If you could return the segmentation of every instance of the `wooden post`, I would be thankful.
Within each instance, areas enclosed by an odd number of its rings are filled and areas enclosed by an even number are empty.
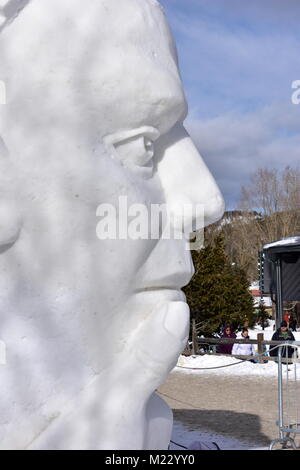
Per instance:
[[[193,355],[197,355],[198,353],[197,334],[196,329],[196,323],[195,319],[192,319],[192,353]]]
[[[263,333],[259,333],[258,335],[257,333],[258,349],[258,354],[262,355],[264,352],[264,347],[263,343],[264,339],[264,335]],[[265,359],[264,360],[263,356],[260,356],[259,359],[259,363],[262,364],[263,364]]]
[[[187,343],[184,350],[183,349],[182,355],[187,356],[191,356],[192,353],[189,345],[189,341],[187,341]]]

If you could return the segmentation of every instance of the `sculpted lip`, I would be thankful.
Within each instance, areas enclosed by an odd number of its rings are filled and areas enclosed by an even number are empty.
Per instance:
[[[170,302],[167,309],[167,314],[164,320],[164,326],[167,331],[174,337],[181,341],[187,340],[189,333],[189,328],[190,310],[187,304],[181,301],[175,302]]]
[[[144,297],[150,296],[148,298],[152,300],[156,299],[158,303],[160,301],[175,302],[179,301],[185,303],[186,303],[186,297],[184,293],[180,288],[176,287],[171,288],[169,287],[155,287],[153,288],[148,288],[140,289],[136,290],[136,294],[141,295]]]
[[[147,278],[137,290],[138,291],[155,291],[168,290],[181,291],[182,288],[189,284],[194,274],[194,268],[190,269],[187,269],[180,272],[175,272],[166,276],[162,277],[159,279],[152,280],[148,283]]]
[[[188,276],[185,276],[184,281],[183,279],[181,283],[179,280],[177,284],[177,281],[176,284],[166,283],[149,285],[145,284],[136,290],[139,292],[146,291],[167,291],[165,290],[174,291],[181,291],[182,288],[189,284],[189,283],[193,276],[193,274],[192,274]]]

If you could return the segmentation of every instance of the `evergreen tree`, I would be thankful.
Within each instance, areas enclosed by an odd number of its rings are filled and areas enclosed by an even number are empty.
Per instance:
[[[263,300],[261,300],[259,305],[258,312],[257,311],[259,322],[263,330],[265,329],[265,327],[268,322],[268,317],[266,308],[264,303]]]
[[[199,251],[192,252],[195,269],[195,274],[191,282],[185,289],[186,296],[191,310],[191,317],[196,319],[197,332],[206,336],[210,336],[219,332],[222,325],[229,324],[236,328],[243,325],[247,321],[250,325],[254,323],[254,316],[253,299],[249,289],[249,285],[244,271],[235,265],[231,265],[226,256],[223,236],[219,235],[212,244]]]

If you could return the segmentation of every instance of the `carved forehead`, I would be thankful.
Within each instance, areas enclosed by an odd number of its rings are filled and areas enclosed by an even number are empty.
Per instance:
[[[36,1],[37,0],[2,0],[0,3],[0,19],[1,17],[0,26],[1,24],[0,31],[5,25],[5,23],[10,23],[16,19],[21,13],[24,8]],[[96,7],[99,12],[99,8],[105,8],[108,12],[110,5],[114,5],[114,0],[109,1],[105,0],[97,0],[93,6],[91,1],[84,6],[87,7]],[[145,5],[147,1],[149,5],[161,8],[160,4],[155,0],[141,0]],[[68,11],[70,7],[68,0],[64,1],[59,4]],[[72,10],[75,11],[77,6],[82,9],[82,3],[80,6],[80,2],[76,4],[76,0],[72,1]],[[134,4],[134,0],[128,2],[129,7]],[[52,3],[57,11],[57,5],[55,5],[55,0]],[[120,6],[121,2],[125,5],[125,1],[120,0],[119,4]],[[42,0],[38,3],[43,4]]]
[[[62,75],[66,70],[71,74],[79,66],[85,66],[92,67],[92,62],[97,61],[97,76],[101,76],[101,61],[109,67],[113,75],[118,62],[123,63],[131,59],[136,60],[139,56],[150,60],[153,66],[162,66],[169,69],[171,73],[177,73],[177,54],[175,45],[161,6],[154,0],[84,0],[8,0],[3,12],[11,21],[0,34],[0,71],[11,66],[16,71],[22,68],[22,63],[27,62],[27,75],[37,76],[47,73],[47,67],[52,72],[54,67],[59,68]]]
[[[152,125],[162,130],[170,127],[183,112],[185,102],[178,70],[176,47],[162,8],[155,0],[31,0],[14,21],[4,29],[0,35],[0,74],[7,79],[10,101],[21,103],[28,116],[35,112],[31,105],[27,113],[26,107],[28,103],[37,102],[44,115],[55,112],[61,106],[73,116],[75,103],[77,116],[89,115],[102,134],[129,126]],[[112,115],[116,129],[112,129],[110,121]],[[24,82],[20,88],[20,76]],[[46,99],[53,94],[53,100]]]
[[[12,36],[24,33],[23,38],[31,30],[29,37],[33,36],[37,39],[41,39],[51,31],[62,32],[71,36],[75,33],[78,39],[86,40],[90,37],[106,40],[108,35],[111,42],[121,37],[133,40],[141,32],[153,34],[156,29],[157,35],[152,37],[152,41],[168,28],[164,18],[163,8],[154,0],[88,0],[84,2],[80,0],[35,0],[7,0],[0,5],[0,30],[4,30]],[[56,37],[52,38],[56,43]]]

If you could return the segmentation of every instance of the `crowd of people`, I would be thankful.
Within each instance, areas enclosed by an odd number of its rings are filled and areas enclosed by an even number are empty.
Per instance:
[[[245,342],[245,344],[241,343],[224,343],[219,345],[218,350],[219,354],[225,354],[241,356],[254,356],[258,354],[254,344],[249,344]],[[295,338],[291,329],[289,329],[289,325],[286,320],[283,320],[280,325],[280,327],[275,332],[272,337],[272,341],[295,341]],[[249,331],[247,327],[243,327],[238,338],[235,332],[231,325],[226,325],[223,330],[221,337],[221,339],[240,339],[245,341],[250,339],[249,335]],[[282,352],[282,356],[291,358],[294,351],[292,347],[286,347],[288,348],[283,348]],[[274,357],[278,356],[278,349],[270,347],[270,356]],[[293,323],[291,326],[294,332],[296,331],[297,321],[295,327]]]

